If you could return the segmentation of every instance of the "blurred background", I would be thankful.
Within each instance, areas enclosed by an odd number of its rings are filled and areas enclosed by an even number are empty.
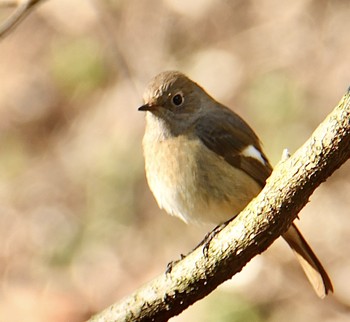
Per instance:
[[[193,1],[175,0],[95,0],[48,0],[43,2],[8,36],[0,41],[0,321],[72,322],[81,321],[125,296],[165,270],[167,263],[190,251],[211,227],[188,226],[158,209],[145,180],[141,143],[144,127],[144,114],[136,110],[142,103],[142,93],[149,80],[159,72],[170,69],[180,70],[202,85],[215,98],[235,110],[256,130],[272,163],[278,163],[284,147],[294,153],[338,102],[350,84],[350,2],[345,0],[260,0],[197,0]],[[322,301],[317,298],[286,244],[278,239],[268,251],[254,259],[230,281],[171,321],[267,322],[288,321],[350,321],[350,291],[350,164],[348,163],[316,191],[300,216],[299,226],[332,277],[336,293]],[[4,21],[15,9],[0,7],[0,22]]]

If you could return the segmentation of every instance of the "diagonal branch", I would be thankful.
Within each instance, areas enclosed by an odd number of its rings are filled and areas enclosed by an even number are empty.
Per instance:
[[[12,30],[25,18],[38,3],[42,1],[43,0],[25,0],[13,1],[5,0],[7,1],[0,2],[0,6],[6,6],[10,7],[13,6],[17,6],[17,7],[13,13],[5,20],[5,22],[0,25],[0,38],[4,38]]]
[[[301,209],[305,206],[314,190],[323,182],[350,157],[350,89],[334,110],[315,131],[305,144],[288,159],[280,162],[276,167],[262,192],[232,221],[212,239],[208,251],[204,256],[202,248],[198,248],[174,266],[170,273],[164,273],[118,303],[113,305],[94,317],[89,321],[166,321],[170,318],[180,313],[193,303],[207,295],[223,282],[238,272],[255,256],[267,249],[280,235],[286,231]]]

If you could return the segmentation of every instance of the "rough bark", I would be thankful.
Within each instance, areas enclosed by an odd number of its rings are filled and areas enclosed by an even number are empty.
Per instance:
[[[207,251],[203,253],[203,247],[199,247],[175,265],[169,273],[164,273],[125,298],[93,317],[89,321],[166,321],[170,318],[180,313],[193,303],[207,295],[222,283],[238,272],[255,256],[267,249],[281,234],[285,232],[297,216],[300,210],[305,206],[314,190],[350,157],[350,91],[348,91],[334,110],[315,131],[305,144],[292,155],[289,159],[281,161],[275,168],[264,189],[241,213],[213,238]]]

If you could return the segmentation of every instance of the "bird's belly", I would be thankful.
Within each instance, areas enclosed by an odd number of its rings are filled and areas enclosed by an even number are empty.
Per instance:
[[[186,222],[206,222],[219,224],[237,215],[260,190],[259,185],[250,177],[242,171],[233,167],[222,158],[207,148],[198,140],[190,140],[181,136],[154,143],[146,148],[149,154],[145,156],[147,180],[160,208],[165,209],[169,214],[177,216]]]

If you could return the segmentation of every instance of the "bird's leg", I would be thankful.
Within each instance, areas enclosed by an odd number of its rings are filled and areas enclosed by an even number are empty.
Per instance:
[[[170,261],[167,265],[165,273],[167,274],[171,273],[172,270],[175,265],[179,262],[186,257],[186,255],[180,254],[180,259],[178,260]]]
[[[227,226],[227,225],[231,220],[231,219],[217,226],[213,229],[213,230],[206,234],[206,235],[202,241],[191,251],[193,251],[200,247],[203,247],[203,254],[206,258],[208,254],[208,250],[210,246],[210,243],[215,236]],[[180,261],[188,255],[189,254],[185,255],[181,254],[179,260],[175,260],[168,263],[166,269],[165,273],[167,274],[171,272],[174,266]]]
[[[202,241],[194,248],[194,250],[200,247],[203,247],[203,255],[207,257],[210,244],[212,240],[218,233],[224,229],[231,220],[231,219],[215,227],[213,230],[206,234],[206,235]]]

